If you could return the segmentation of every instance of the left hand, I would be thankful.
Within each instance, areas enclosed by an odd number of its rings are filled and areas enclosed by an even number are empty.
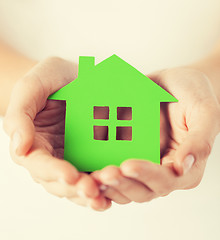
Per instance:
[[[12,92],[11,98],[4,121],[4,129],[11,138],[10,145],[10,150],[11,156],[14,161],[28,170],[34,180],[43,186],[47,192],[59,197],[64,197],[79,205],[85,206],[89,206],[93,209],[99,211],[105,210],[111,206],[111,201],[105,198],[101,195],[97,184],[92,177],[87,174],[79,172],[73,165],[63,159],[64,145],[65,111],[65,102],[59,101],[47,100],[48,96],[75,79],[75,64],[58,57],[51,57],[39,63],[30,70],[24,77],[17,81]]]
[[[130,203],[130,201],[141,202],[145,202],[161,196],[166,196],[171,192],[178,189],[188,189],[196,187],[200,182],[202,178],[206,163],[216,136],[220,130],[220,107],[209,80],[202,72],[189,68],[176,68],[155,73],[148,76],[159,85],[172,94],[179,100],[178,103],[172,103],[162,104],[161,111],[161,166],[145,160],[128,160],[122,163],[120,167],[112,166],[108,166],[101,170],[91,174],[99,184],[103,184],[109,186],[103,192],[106,197],[120,204]]]

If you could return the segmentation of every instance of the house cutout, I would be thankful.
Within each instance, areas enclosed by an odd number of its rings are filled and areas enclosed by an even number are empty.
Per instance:
[[[79,58],[79,69],[77,79],[62,88],[50,96],[49,99],[66,101],[65,136],[64,159],[70,162],[80,171],[86,171],[88,172],[98,170],[108,165],[114,165],[119,166],[124,160],[133,158],[140,159],[144,159],[160,164],[160,102],[177,102],[177,99],[171,95],[143,74],[116,55],[113,55],[95,66],[95,58],[91,57],[83,56]]]

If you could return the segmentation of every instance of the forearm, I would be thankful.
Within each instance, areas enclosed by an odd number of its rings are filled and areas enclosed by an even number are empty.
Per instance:
[[[4,43],[0,41],[0,116],[2,116],[5,114],[9,101],[12,89],[16,81],[20,78],[30,69],[36,64],[36,62],[30,59],[29,59],[16,51]]]
[[[190,66],[197,69],[201,71],[209,78],[211,82],[217,97],[220,104],[220,41],[219,43],[209,55],[204,59]]]

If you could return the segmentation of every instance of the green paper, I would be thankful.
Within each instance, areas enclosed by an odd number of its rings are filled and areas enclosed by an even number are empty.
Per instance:
[[[101,169],[108,165],[114,165],[118,166],[127,159],[145,159],[160,164],[160,102],[177,102],[177,99],[171,95],[143,74],[116,55],[113,55],[95,66],[95,58],[91,57],[83,56],[79,58],[79,70],[77,79],[62,88],[50,96],[49,99],[66,101],[65,135],[64,154],[64,159],[70,162],[80,171],[85,171],[89,172]],[[108,129],[108,133],[105,140],[100,140],[94,139],[94,130],[99,128],[93,126],[106,126],[99,129]],[[117,115],[117,109],[120,107],[128,107],[125,109],[131,113],[131,120],[118,120]],[[116,140],[116,131],[123,131],[125,127],[130,127],[125,130],[131,133],[130,139],[120,140]],[[94,112],[94,107],[104,109],[108,119],[96,119]]]

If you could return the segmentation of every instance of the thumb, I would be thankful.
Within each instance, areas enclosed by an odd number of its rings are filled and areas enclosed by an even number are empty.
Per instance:
[[[33,144],[34,139],[35,135],[35,131],[34,120],[38,112],[42,111],[45,106],[48,96],[70,82],[76,77],[74,72],[76,67],[73,63],[60,58],[55,57],[51,57],[39,63],[29,72],[20,80],[17,82],[12,92],[9,105],[4,119],[3,125],[4,129],[11,139],[12,147],[15,153],[19,156],[25,155]]]
[[[175,155],[174,168],[178,175],[182,175],[187,173],[192,167],[194,165],[200,168],[205,168],[206,161],[211,152],[212,147],[216,136],[219,132],[219,118],[220,114],[216,112],[211,115],[210,110],[207,110],[205,116],[200,115],[198,119],[197,124],[191,126],[188,131],[187,136],[179,146],[176,151]]]
[[[12,149],[18,156],[25,155],[33,144],[35,131],[34,125],[32,119],[28,113],[24,111],[22,112],[15,111],[14,113],[7,116],[4,119],[3,125],[4,129],[11,139]]]

